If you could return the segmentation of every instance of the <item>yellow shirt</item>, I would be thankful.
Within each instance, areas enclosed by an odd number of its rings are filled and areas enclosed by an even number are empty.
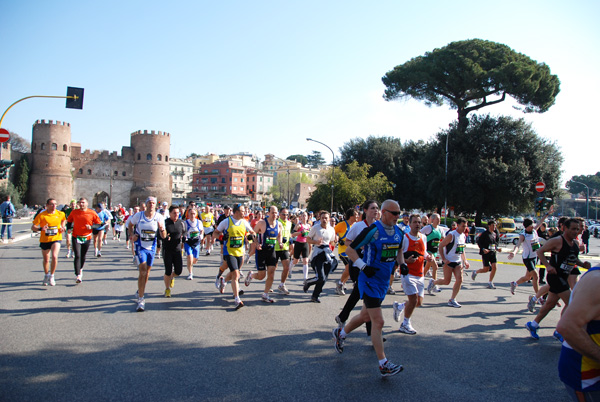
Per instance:
[[[203,227],[207,228],[215,224],[215,221],[214,216],[211,212],[207,213],[202,212],[200,215],[200,220],[202,221]]]
[[[40,233],[40,242],[43,243],[58,241],[62,240],[62,233],[59,229],[61,228],[63,221],[67,221],[64,212],[56,210],[51,214],[46,211],[43,211],[37,215],[33,223],[33,224],[42,228],[47,225],[49,227],[44,231],[43,229]]]
[[[344,241],[344,245],[340,244],[338,244],[338,254],[346,257],[348,255],[345,253],[347,246],[350,244],[346,244],[346,240],[345,238],[351,226],[346,220],[343,220],[336,225],[334,229],[339,238],[339,240],[343,240]]]

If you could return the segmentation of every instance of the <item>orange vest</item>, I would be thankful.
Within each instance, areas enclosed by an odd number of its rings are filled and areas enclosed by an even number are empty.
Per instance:
[[[425,241],[419,236],[419,240],[415,241],[407,234],[405,234],[405,237],[408,242],[408,246],[407,253],[410,253],[411,251],[419,253],[420,255],[415,262],[411,263],[406,262],[409,269],[409,274],[415,276],[422,277],[424,273],[424,264],[426,249]]]

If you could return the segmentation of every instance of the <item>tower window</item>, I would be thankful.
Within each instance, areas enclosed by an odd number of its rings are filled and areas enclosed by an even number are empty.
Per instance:
[[[141,154],[138,153],[137,158],[137,160],[141,160]]]
[[[159,154],[157,156],[157,161],[161,161],[162,160],[162,156],[163,155]]]
[[[91,175],[92,172],[91,169],[88,169],[87,172],[88,175]]]
[[[41,143],[41,150],[45,150],[45,143]]]
[[[81,167],[78,172],[79,174],[83,174],[83,170]]]
[[[148,152],[146,159],[151,161],[152,159],[152,155],[149,153]]]
[[[64,152],[68,151],[68,147],[65,143],[63,146],[63,151],[66,151]]]
[[[57,150],[57,145],[56,143],[52,143],[51,145],[51,149],[53,150]]]

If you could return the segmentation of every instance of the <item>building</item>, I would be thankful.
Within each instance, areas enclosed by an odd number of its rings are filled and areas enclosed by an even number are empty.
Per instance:
[[[194,169],[193,160],[191,159],[171,158],[169,162],[170,168],[170,173],[172,177],[172,203],[177,204],[181,204],[187,199],[187,195],[193,191],[192,185]]]
[[[193,162],[194,173],[197,173],[202,166],[207,164],[211,164],[219,160],[219,155],[210,153],[211,154],[207,153],[206,155],[200,156],[196,156],[192,158]]]
[[[269,194],[274,183],[273,174],[274,173],[266,171],[250,168],[248,168],[246,172],[248,193],[251,200],[258,204],[261,204],[270,200]]]
[[[116,152],[81,150],[81,144],[71,142],[71,127],[69,123],[37,120],[33,126],[31,154],[25,155],[30,159],[31,167],[29,191],[29,203],[43,205],[48,198],[55,198],[59,204],[64,204],[75,198],[86,197],[91,205],[104,202],[111,206],[120,203],[126,206],[132,206],[144,201],[150,195],[157,197],[159,201],[171,202],[171,176],[169,170],[170,134],[159,131],[137,131],[130,134],[130,146],[123,146],[120,155]]]
[[[238,160],[220,160],[210,164],[203,165],[198,172],[193,174],[192,191],[188,197],[198,199],[231,197],[246,197],[248,193],[247,190],[247,183],[246,168],[242,167],[242,162]]]

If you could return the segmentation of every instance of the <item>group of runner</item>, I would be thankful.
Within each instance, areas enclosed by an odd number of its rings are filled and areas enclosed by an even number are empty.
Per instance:
[[[310,301],[319,303],[322,290],[329,276],[338,267],[338,260],[333,252],[336,245],[344,270],[336,284],[336,293],[344,296],[346,280],[350,279],[355,284],[340,314],[334,318],[338,325],[333,331],[336,350],[342,354],[346,336],[365,323],[377,356],[382,377],[393,375],[402,370],[402,366],[391,363],[385,356],[382,332],[384,322],[381,307],[386,295],[395,293],[392,284],[399,278],[407,301],[393,304],[393,318],[397,321],[405,314],[398,331],[413,335],[417,333],[410,321],[415,309],[421,305],[424,297],[426,272],[431,271],[432,278],[426,288],[430,294],[455,279],[448,305],[455,308],[462,307],[456,299],[462,284],[464,270],[471,266],[465,255],[467,220],[459,217],[451,229],[441,227],[439,214],[426,215],[402,213],[396,201],[386,200],[381,206],[374,200],[367,201],[362,208],[362,217],[356,209],[350,209],[339,223],[331,219],[330,212],[323,211],[315,215],[301,212],[290,221],[290,210],[270,206],[264,218],[261,212],[249,216],[244,205],[225,206],[218,218],[206,206],[200,213],[193,202],[186,207],[162,205],[159,209],[155,197],[148,197],[145,203],[134,209],[132,215],[124,214],[123,221],[139,271],[136,311],[144,311],[146,285],[155,259],[162,253],[164,264],[165,297],[170,297],[175,278],[183,272],[183,254],[187,258],[188,279],[193,279],[193,266],[203,249],[210,255],[215,239],[220,239],[220,253],[222,257],[215,283],[221,293],[231,284],[236,310],[244,306],[239,282],[242,278],[246,287],[254,281],[264,280],[263,303],[274,303],[270,294],[275,278],[276,266],[281,260],[283,268],[277,290],[284,294],[289,294],[286,283],[295,265],[301,262],[305,293],[314,286]],[[570,293],[579,273],[578,266],[589,270],[590,264],[579,259],[580,244],[577,240],[581,227],[579,219],[560,218],[560,231],[543,244],[531,219],[526,219],[518,243],[508,257],[512,259],[521,247],[526,274],[510,284],[513,295],[517,286],[532,279],[536,294],[529,297],[528,307],[532,312],[536,302],[543,303],[535,319],[526,325],[532,337],[538,340],[537,330],[541,321],[560,300],[568,306]],[[96,211],[89,209],[85,198],[81,198],[67,215],[56,209],[56,200],[49,199],[44,210],[36,216],[31,230],[42,232],[40,237],[45,275],[43,285],[55,286],[54,277],[62,236],[67,231],[73,253],[76,282],[80,284],[86,255],[94,234],[102,230],[107,221],[101,218],[102,206]],[[489,288],[494,289],[493,279],[497,264],[498,238],[494,221],[489,221],[487,230],[477,240],[483,263],[483,269],[472,270],[471,277],[474,281],[479,273],[490,272]],[[537,257],[545,268],[547,284],[537,287],[540,277],[536,273]],[[348,321],[351,312],[361,298],[364,302],[360,313]],[[244,275],[241,270],[251,257],[255,257],[254,267]],[[437,279],[437,257],[443,263],[443,278]],[[96,255],[100,257],[100,248],[95,241]],[[309,278],[309,262],[315,275]],[[561,335],[556,331],[554,335],[562,341]]]

